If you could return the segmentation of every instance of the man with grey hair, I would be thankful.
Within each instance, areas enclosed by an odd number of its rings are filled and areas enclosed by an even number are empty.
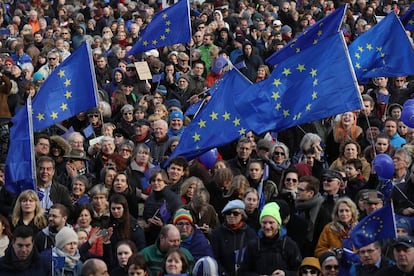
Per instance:
[[[118,169],[117,166],[118,165],[117,161],[122,160],[122,156],[114,150],[116,149],[114,138],[109,136],[105,136],[101,138],[100,146],[101,148],[95,158],[91,159],[90,168],[90,172],[94,173],[96,177],[96,182],[99,183],[103,180],[100,177],[100,173],[103,168],[108,166],[112,166]]]
[[[410,155],[407,150],[403,148],[396,151],[393,157],[394,167],[395,171],[394,175],[395,177],[393,180],[394,187],[392,191],[391,197],[393,201],[395,213],[406,216],[414,216],[414,168],[409,169],[411,165],[412,160]]]
[[[169,138],[167,133],[168,131],[168,123],[164,120],[158,120],[154,122],[153,131],[153,137],[151,140],[149,144],[151,155],[154,161],[154,164],[159,164],[163,163],[166,159],[165,153],[168,147],[168,142]]]
[[[109,275],[107,266],[105,262],[99,259],[95,258],[93,258],[86,260],[84,264],[81,271],[81,276],[107,276]]]

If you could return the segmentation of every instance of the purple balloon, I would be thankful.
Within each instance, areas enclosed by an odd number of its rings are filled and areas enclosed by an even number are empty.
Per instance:
[[[377,173],[378,177],[385,179],[390,179],[393,177],[394,171],[394,164],[392,158],[387,154],[379,154],[374,158],[373,163],[373,168],[376,173]]]
[[[214,165],[217,160],[218,152],[216,148],[214,148],[210,150],[199,156],[199,160],[209,169],[212,169]]]
[[[408,107],[404,107],[401,113],[401,121],[409,127],[412,128],[414,128],[414,106],[406,106]]]
[[[406,100],[403,106],[403,108],[410,107],[414,107],[414,99],[408,99],[410,100]]]

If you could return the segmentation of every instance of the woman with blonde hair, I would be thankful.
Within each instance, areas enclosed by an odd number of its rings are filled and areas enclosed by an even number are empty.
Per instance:
[[[36,192],[32,190],[26,190],[21,193],[17,199],[12,215],[12,227],[15,228],[18,226],[23,225],[30,226],[35,234],[48,225],[46,218],[44,214],[44,210],[40,206],[40,201]]]
[[[191,201],[196,190],[201,188],[205,188],[203,181],[197,177],[193,176],[186,179],[181,186],[180,194],[181,200],[183,204],[187,204]]]
[[[331,251],[335,248],[343,248],[343,239],[349,238],[349,234],[358,222],[358,211],[356,205],[349,197],[343,197],[338,199],[335,205],[332,213],[332,217],[333,221],[326,225],[323,230],[320,236],[317,244],[315,250],[315,256],[318,257],[324,252],[329,250]]]

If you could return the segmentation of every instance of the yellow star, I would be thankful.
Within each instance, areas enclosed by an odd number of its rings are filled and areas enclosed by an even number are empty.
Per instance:
[[[221,116],[225,119],[223,120],[229,120],[230,118],[230,113],[226,112]]]
[[[273,86],[274,84],[277,88],[281,83],[280,79],[274,79],[273,84]]]
[[[211,119],[213,120],[217,120],[218,118],[218,113],[217,113],[213,111],[210,115]]]
[[[362,46],[359,46],[358,49],[359,52],[360,50],[361,54],[364,50]]]
[[[355,66],[355,68],[360,69],[361,69],[361,67],[360,63],[356,63]]]
[[[171,24],[171,20],[170,22],[169,20],[165,22],[166,26],[172,25]]]
[[[280,110],[281,106],[280,102],[279,104],[278,102],[275,107],[276,110]]]
[[[57,119],[58,117],[58,113],[56,112],[52,112],[52,114],[50,115],[53,120]]]
[[[313,82],[313,86],[317,86],[318,84],[318,79],[315,79]]]
[[[289,111],[290,110],[283,110],[283,115],[285,118],[289,116],[290,116]]]
[[[43,113],[38,113],[36,117],[39,121],[46,119],[45,118]]]
[[[319,40],[315,39],[314,38],[313,45],[315,45],[319,42],[317,41]]]
[[[246,129],[245,128],[241,128],[239,131],[240,136],[241,135],[245,135],[246,131]]]
[[[234,126],[239,126],[240,124],[240,119],[239,119],[236,117],[233,121]]]
[[[66,87],[70,85],[71,85],[71,80],[70,79],[66,79],[64,83]]]
[[[166,36],[165,35],[161,35],[160,38],[161,40],[165,40],[166,38]]]
[[[380,57],[383,58],[385,57],[385,53],[381,53]]]
[[[146,46],[150,43],[148,41],[144,41],[143,44],[145,46]]]
[[[294,116],[293,120],[299,120],[301,116],[301,113],[300,112]]]
[[[301,49],[300,48],[296,48],[296,53],[300,53]]]
[[[155,45],[159,42],[157,40],[153,40],[152,43],[154,45]]]
[[[355,55],[355,58],[360,59],[360,54],[359,53],[355,53],[354,57]]]
[[[317,92],[315,91],[313,91],[312,96],[313,101],[314,100],[317,99]]]
[[[316,77],[317,73],[317,70],[312,68],[310,73],[312,77]]]
[[[376,47],[376,51],[379,52],[383,51],[382,50],[382,47]]]
[[[284,67],[283,72],[282,74],[286,76],[290,75],[291,73],[292,75],[290,68],[285,68]]]
[[[59,77],[63,78],[61,77],[65,76],[65,74],[64,70],[60,69],[60,71],[58,73]]]
[[[206,127],[206,121],[202,120],[201,119],[198,123],[199,127],[201,128]]]
[[[60,107],[62,111],[63,111],[67,110],[68,106],[66,103],[62,103]]]
[[[412,25],[414,22],[411,18],[408,22],[409,25]]]
[[[323,34],[322,30],[319,30],[317,33],[318,36],[321,36]]]
[[[170,31],[170,28],[166,28],[165,31],[166,33],[170,33],[171,29]]]
[[[169,15],[165,13],[162,15],[163,19],[166,19],[168,16]]]
[[[200,139],[200,135],[198,133],[194,133],[194,135],[192,136],[194,140],[194,142],[201,140]]]
[[[276,100],[280,98],[279,92],[272,92],[272,98]]]
[[[306,107],[306,111],[310,111],[311,107],[311,106],[310,102]]]
[[[72,97],[72,92],[68,91],[65,91],[67,92],[63,95],[67,98],[65,99],[68,99]]]
[[[303,72],[305,69],[306,71],[305,66],[304,64],[298,64],[297,68],[295,68],[301,72]]]
[[[373,48],[371,44],[368,43],[367,42],[366,47],[369,51],[373,50]]]

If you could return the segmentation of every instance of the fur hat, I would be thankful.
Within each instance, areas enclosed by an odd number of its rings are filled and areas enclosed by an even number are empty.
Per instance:
[[[61,148],[62,152],[61,154],[64,155],[68,153],[69,153],[70,149],[71,149],[70,145],[66,140],[61,137],[57,135],[54,135],[50,137],[51,143],[51,148],[56,147],[56,146],[60,148]]]
[[[60,249],[63,249],[64,246],[69,243],[74,242],[78,243],[78,237],[75,231],[71,228],[67,227],[64,227],[56,234],[55,239],[55,246]]]

